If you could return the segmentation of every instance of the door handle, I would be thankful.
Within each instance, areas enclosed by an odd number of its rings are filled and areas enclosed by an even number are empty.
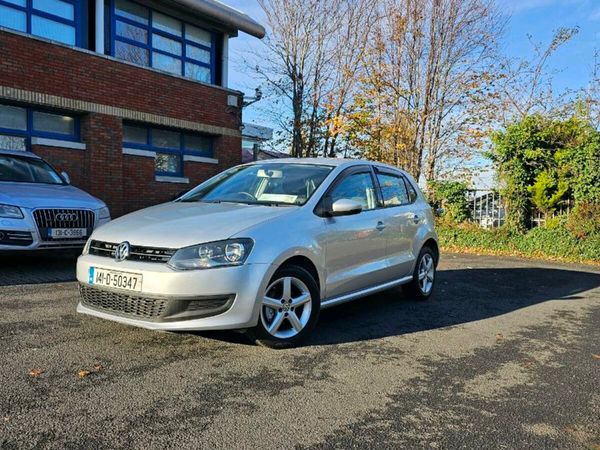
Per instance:
[[[377,230],[382,231],[386,228],[386,225],[382,222],[384,221],[378,221],[376,227]]]
[[[419,216],[415,214],[413,218],[413,222],[416,224],[418,224],[420,222],[420,218]]]

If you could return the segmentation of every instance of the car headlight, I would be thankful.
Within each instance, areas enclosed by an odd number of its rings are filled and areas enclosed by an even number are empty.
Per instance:
[[[111,218],[109,208],[105,206],[105,207],[100,208],[98,212],[98,218],[101,220],[105,219],[109,219]]]
[[[20,208],[16,206],[13,206],[4,204],[0,204],[0,217],[3,218],[13,218],[20,219],[24,218],[24,216]]]
[[[185,270],[204,269],[228,266],[235,266],[244,264],[252,249],[253,243],[252,239],[241,238],[201,244],[180,249],[169,260],[168,265],[177,270]]]
[[[86,255],[89,254],[89,250],[91,245],[92,240],[91,236],[87,241],[83,249],[82,254],[82,255]]]

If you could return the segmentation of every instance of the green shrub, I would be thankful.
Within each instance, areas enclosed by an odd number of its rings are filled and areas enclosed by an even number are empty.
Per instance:
[[[572,197],[576,204],[585,203],[600,203],[600,131],[596,130],[588,121],[577,116],[564,120],[557,120],[536,113],[510,125],[505,130],[495,133],[492,137],[492,146],[488,155],[496,166],[499,178],[503,184],[502,192],[506,209],[506,225],[510,228],[523,232],[531,226],[529,219],[533,205],[545,212],[551,212],[565,199]]]
[[[444,211],[443,216],[449,218],[453,221],[459,223],[464,221],[470,218],[470,212],[468,202],[466,196],[468,190],[466,184],[458,181],[430,181],[428,187],[428,191],[430,203],[436,208],[443,208]]]
[[[568,219],[566,222],[566,228],[576,237],[581,239],[596,234],[600,234],[600,203],[586,203],[588,202],[578,204],[569,215]]]
[[[557,214],[559,215],[547,217],[544,227],[551,230],[564,229],[566,225],[569,215],[567,214]]]
[[[543,227],[537,227],[525,233],[513,232],[506,228],[487,230],[471,224],[462,224],[458,226],[450,227],[441,225],[437,227],[441,247],[453,249],[470,249],[480,251],[488,251],[494,253],[514,254],[518,255],[554,259],[561,259],[580,262],[585,261],[595,261],[600,262],[600,233],[593,233],[582,239],[577,238],[565,228],[551,229]]]
[[[533,185],[527,188],[531,194],[533,204],[540,210],[546,213],[553,212],[565,196],[569,189],[567,182],[563,180],[559,180],[556,171],[543,171],[537,176]]]

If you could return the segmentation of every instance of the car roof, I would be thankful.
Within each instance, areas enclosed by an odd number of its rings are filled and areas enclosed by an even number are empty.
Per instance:
[[[38,159],[42,159],[41,157],[33,153],[28,151],[12,150],[4,150],[0,149],[0,155],[5,155],[16,156],[33,158]]]
[[[273,159],[270,159],[254,161],[248,164],[259,164],[266,163],[270,164],[285,163],[321,165],[325,165],[334,167],[362,165],[366,164],[384,168],[392,169],[406,174],[406,171],[398,167],[387,164],[374,161],[359,159],[337,158],[277,158]]]

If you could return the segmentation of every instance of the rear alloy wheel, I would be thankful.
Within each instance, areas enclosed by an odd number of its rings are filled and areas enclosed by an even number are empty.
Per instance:
[[[436,273],[436,264],[432,250],[428,247],[424,247],[419,254],[413,275],[412,281],[406,285],[406,290],[413,296],[423,299],[428,299],[433,290]]]
[[[318,318],[320,302],[317,285],[310,274],[303,268],[295,266],[288,266],[277,271],[266,289],[261,301],[259,324],[250,333],[256,342],[267,347],[280,348],[295,346],[307,336],[314,327]]]

